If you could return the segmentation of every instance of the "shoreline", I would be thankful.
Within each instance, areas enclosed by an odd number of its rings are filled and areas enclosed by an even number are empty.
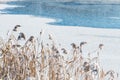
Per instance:
[[[45,41],[48,39],[48,35],[50,34],[52,35],[54,39],[56,44],[61,44],[61,46],[65,47],[69,49],[71,49],[67,46],[74,42],[75,43],[79,45],[80,42],[85,41],[89,43],[84,50],[85,50],[85,54],[94,49],[96,49],[97,45],[101,43],[103,43],[105,45],[104,47],[101,55],[102,61],[101,61],[104,67],[110,69],[115,69],[115,71],[119,71],[120,64],[119,60],[120,54],[119,56],[120,48],[119,42],[120,40],[120,29],[111,29],[93,28],[81,27],[77,27],[71,26],[73,27],[65,26],[61,26],[63,27],[56,25],[50,25],[46,23],[53,22],[56,20],[40,17],[38,19],[38,17],[23,15],[14,15],[4,14],[0,14],[0,37],[6,38],[7,37],[6,34],[8,31],[8,30],[12,30],[14,27],[14,26],[18,24],[22,26],[19,31],[21,32],[25,32],[27,38],[32,35],[38,37],[41,30],[43,30],[44,34],[43,36],[42,36]],[[5,8],[4,6],[3,8]],[[17,34],[16,32],[15,34]]]

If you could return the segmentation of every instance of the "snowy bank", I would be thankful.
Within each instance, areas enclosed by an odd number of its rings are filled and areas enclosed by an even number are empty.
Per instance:
[[[101,61],[103,65],[101,65],[107,69],[112,69],[120,73],[119,70],[120,64],[119,60],[120,56],[120,44],[119,46],[120,40],[120,29],[103,29],[89,28],[80,26],[76,27],[65,26],[51,25],[50,25],[46,23],[53,22],[56,20],[46,18],[38,17],[23,15],[8,15],[0,14],[0,36],[4,38],[5,38],[8,31],[8,30],[12,30],[16,24],[20,24],[22,27],[20,29],[21,32],[25,32],[27,38],[32,35],[36,36],[37,37],[39,36],[39,32],[42,30],[44,31],[44,35],[42,36],[46,41],[48,37],[48,34],[50,34],[52,35],[54,39],[56,44],[61,44],[61,46],[65,47],[69,49],[70,49],[69,45],[72,43],[75,43],[79,45],[80,42],[84,41],[88,42],[88,43],[84,49],[84,55],[85,55],[89,52],[94,51],[95,48],[96,50],[96,46],[101,43],[104,44],[103,53],[102,51],[101,57],[100,57],[102,61]],[[2,9],[5,8],[3,5]]]

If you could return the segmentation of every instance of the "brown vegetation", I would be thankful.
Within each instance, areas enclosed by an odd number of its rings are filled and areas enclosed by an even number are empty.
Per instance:
[[[80,45],[76,45],[75,43],[72,43],[72,48],[71,52],[67,53],[69,52],[64,48],[58,49],[56,45],[55,46],[54,41],[51,35],[48,36],[48,39],[52,42],[45,45],[42,40],[41,42],[38,38],[36,40],[34,36],[32,36],[27,40],[26,40],[25,44],[21,45],[17,42],[22,39],[20,38],[26,39],[24,33],[20,33],[20,35],[16,38],[11,32],[11,34],[7,40],[7,41],[0,39],[0,78],[3,80],[109,80],[115,80],[118,78],[118,74],[116,73],[112,70],[108,71],[104,71],[101,67],[99,61],[99,51],[102,49],[103,45],[103,44],[98,45],[98,51],[96,51],[97,55],[97,56],[92,58],[91,55],[91,53],[89,53],[87,58],[83,57],[82,48],[88,42],[81,42]],[[71,58],[69,59],[65,59],[64,55],[71,55]],[[16,27],[12,30],[17,32],[17,28],[21,27],[19,25],[18,27],[14,26]],[[42,32],[40,32],[40,37],[42,34]]]

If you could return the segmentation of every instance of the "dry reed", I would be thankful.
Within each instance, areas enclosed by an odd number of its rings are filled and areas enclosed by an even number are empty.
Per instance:
[[[72,51],[68,53],[68,51],[64,48],[59,49],[55,44],[53,39],[51,35],[48,36],[48,39],[52,42],[45,45],[44,45],[43,41],[37,38],[36,40],[34,36],[32,36],[27,40],[26,40],[25,44],[21,45],[17,42],[22,39],[20,38],[26,39],[24,33],[20,33],[20,34],[17,38],[11,33],[8,38],[6,42],[2,39],[0,39],[0,80],[72,80],[109,80],[117,80],[118,76],[117,77],[118,74],[112,70],[108,71],[104,71],[103,68],[101,68],[99,61],[99,55],[95,57],[94,58],[90,57],[91,53],[89,53],[87,58],[84,57],[82,53],[82,47],[86,45],[83,45],[88,43],[86,42],[81,42],[79,46],[74,43],[70,44],[72,45]],[[95,52],[98,54],[101,49],[102,49],[103,45],[104,44],[100,44],[98,47],[99,50]],[[71,55],[71,58],[69,59],[64,59],[66,58],[62,55]],[[17,28],[21,27],[19,26],[21,25],[16,25],[13,31],[17,31]],[[42,32],[41,30],[40,34],[40,38],[41,38]]]

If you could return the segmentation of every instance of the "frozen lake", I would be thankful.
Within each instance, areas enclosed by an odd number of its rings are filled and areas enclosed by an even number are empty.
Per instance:
[[[15,5],[20,7],[8,8],[0,11],[7,13],[5,14],[18,14],[31,15],[39,17],[45,17],[55,19],[57,20],[54,22],[48,23],[52,25],[70,26],[82,26],[86,27],[103,28],[109,28],[120,29],[120,5],[113,5],[101,4],[97,5],[93,4],[82,4],[75,2],[43,2],[37,1],[39,2],[32,1],[28,1],[25,0],[21,1],[13,1],[6,3],[10,5]]]

